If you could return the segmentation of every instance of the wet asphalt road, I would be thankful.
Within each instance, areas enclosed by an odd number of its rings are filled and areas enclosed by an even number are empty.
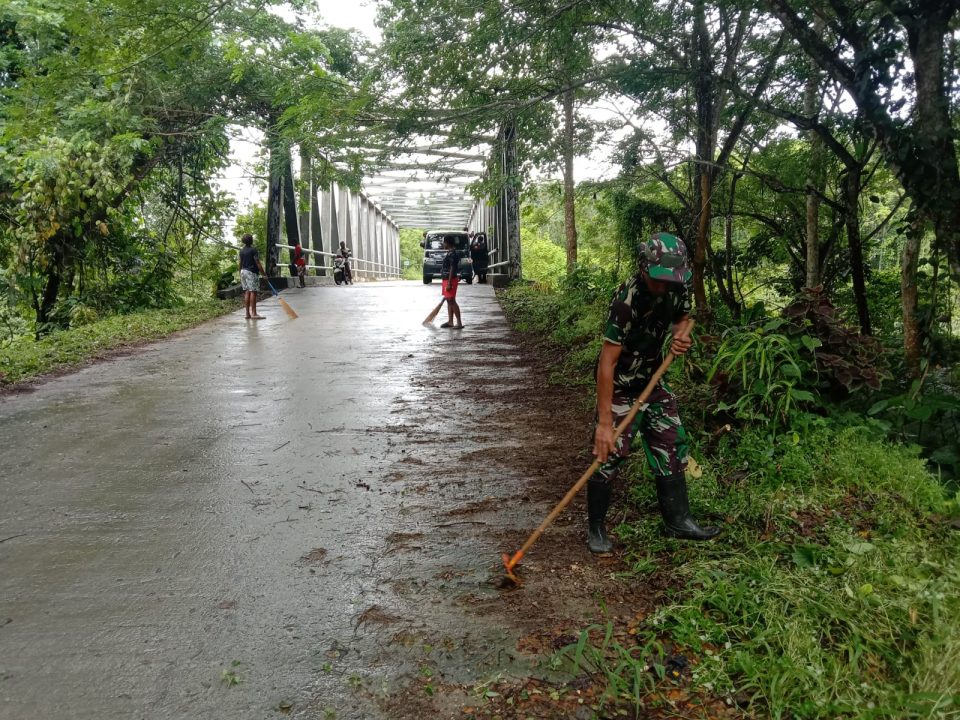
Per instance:
[[[453,680],[504,670],[511,641],[493,619],[469,614],[469,600],[495,593],[485,585],[500,548],[477,529],[484,524],[528,522],[497,509],[495,499],[516,493],[516,477],[485,478],[482,450],[509,443],[497,422],[509,405],[474,402],[460,363],[472,357],[474,376],[505,391],[526,378],[490,286],[461,286],[465,331],[426,329],[419,323],[440,297],[437,284],[385,283],[285,292],[301,318],[290,322],[273,300],[261,304],[266,320],[250,323],[238,312],[137,352],[43,384],[33,392],[0,399],[0,541],[0,582],[0,719],[151,718],[389,717],[382,702],[427,662]],[[470,506],[486,497],[490,507]]]

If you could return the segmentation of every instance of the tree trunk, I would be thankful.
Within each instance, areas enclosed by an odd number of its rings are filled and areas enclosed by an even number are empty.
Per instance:
[[[943,34],[947,31],[946,27],[929,26],[925,23],[919,25],[916,33],[910,33],[911,52],[916,70],[918,126],[930,137],[934,149],[933,156],[938,163],[938,181],[946,186],[932,201],[926,211],[933,220],[937,248],[945,253],[952,275],[960,277],[960,171],[958,167],[953,128],[944,75],[944,59]]]
[[[725,252],[726,260],[726,285],[730,300],[729,305],[735,320],[739,323],[742,308],[736,298],[734,287],[733,258],[733,220],[735,207],[736,189],[740,174],[733,174],[730,185],[730,194],[724,227]]]
[[[918,314],[918,299],[917,276],[920,246],[926,224],[920,212],[907,230],[901,261],[901,293],[903,328],[904,360],[908,377],[915,378],[920,376],[921,339],[920,324]]]
[[[58,298],[62,282],[63,262],[63,251],[58,249],[53,252],[53,257],[47,268],[46,275],[46,283],[44,290],[36,307],[36,321],[35,336],[38,340],[43,333],[43,326],[49,322]]]
[[[960,175],[944,75],[944,38],[949,30],[948,17],[941,22],[918,22],[908,29],[908,42],[915,73],[917,126],[921,136],[918,140],[929,146],[917,149],[928,156],[933,173],[917,180],[924,185],[914,194],[923,193],[924,211],[933,222],[937,245],[946,253],[951,270],[956,275],[960,275]],[[935,184],[934,188],[929,188],[932,179]]]
[[[855,301],[861,333],[865,335],[872,335],[865,283],[864,264],[859,216],[859,198],[862,169],[859,165],[855,167],[848,167],[844,183],[844,201],[845,223],[850,256],[851,271]]]
[[[712,268],[717,290],[721,300],[730,311],[734,318],[740,318],[740,308],[734,293],[732,270],[732,218],[737,180],[739,176],[734,174],[731,180],[729,204],[726,213],[724,226],[725,230],[726,263],[722,263],[720,259],[708,243],[706,247],[707,255]]]
[[[566,241],[566,253],[567,275],[572,274],[576,269],[577,262],[578,240],[575,216],[574,146],[574,92],[571,88],[563,92],[564,125],[563,144],[564,179],[564,217]]]
[[[931,259],[932,271],[932,278],[930,286],[930,311],[927,315],[923,330],[924,336],[932,339],[934,333],[938,324],[938,309],[940,262],[940,251],[934,248]]]
[[[301,145],[299,149],[300,161],[300,180],[298,204],[299,218],[299,235],[302,245],[305,249],[313,247],[312,242],[310,220],[310,212],[311,206],[310,195],[312,184],[312,166],[311,159],[305,148]],[[309,256],[307,262],[313,262]]]
[[[712,314],[706,295],[705,282],[705,272],[710,234],[711,215],[712,211],[711,197],[713,190],[713,184],[710,169],[701,167],[698,181],[699,193],[697,232],[694,251],[693,268],[693,285],[695,302],[698,313],[706,318]]]
[[[730,193],[724,227],[724,234],[726,261],[726,278],[728,287],[732,294],[734,281],[733,272],[733,221],[735,206],[736,188],[740,175],[735,173],[731,178],[730,189]]]
[[[822,192],[824,188],[823,155],[823,142],[817,131],[807,131],[808,141],[810,145],[810,161],[807,174],[806,211],[806,276],[805,287],[814,288],[820,285],[819,215],[821,202],[818,191]],[[819,92],[820,88],[819,70],[817,64],[811,60],[809,70],[810,76],[805,85],[803,100],[803,112],[806,117],[813,118],[818,114],[820,102]],[[822,31],[822,21],[818,17],[815,24]]]
[[[708,325],[712,314],[706,294],[705,275],[711,224],[712,198],[715,177],[713,165],[716,142],[714,131],[714,95],[712,57],[709,31],[706,24],[704,0],[696,0],[694,7],[694,37],[697,56],[696,79],[696,160],[697,212],[696,235],[693,258],[693,291],[697,313]]]
[[[282,206],[283,164],[281,158],[284,151],[275,140],[270,146],[269,169],[268,202],[267,200],[266,255],[265,269],[268,276],[275,276],[279,259],[279,250],[277,246],[281,238]]]

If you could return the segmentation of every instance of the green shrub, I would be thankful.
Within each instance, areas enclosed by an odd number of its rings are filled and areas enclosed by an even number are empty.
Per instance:
[[[75,328],[51,333],[36,341],[30,336],[20,336],[10,343],[0,348],[0,384],[22,382],[50,372],[79,366],[105,353],[127,345],[157,339],[238,308],[240,301],[224,301],[208,300],[191,304],[175,309],[151,310],[111,317]]]
[[[816,373],[806,361],[802,359],[796,342],[783,333],[777,332],[782,321],[774,320],[759,328],[736,328],[726,333],[716,353],[713,365],[708,375],[708,381],[722,381],[727,395],[737,398],[730,403],[721,401],[717,405],[718,411],[734,410],[737,418],[771,423],[775,431],[778,427],[787,428],[802,410],[816,403]],[[800,336],[812,347],[818,342],[806,336]]]
[[[612,274],[582,269],[561,281],[558,290],[536,286],[517,284],[500,294],[503,307],[510,320],[518,329],[533,332],[538,336],[546,339],[563,354],[559,369],[567,381],[575,383],[591,382],[602,339],[602,332],[610,301],[617,286],[617,280]]]
[[[543,234],[522,228],[523,264],[524,278],[555,288],[560,283],[566,269],[566,254],[564,248],[557,245]]]
[[[776,718],[880,718],[947,717],[960,711],[960,632],[960,537],[934,514],[949,511],[941,489],[912,448],[878,442],[866,428],[820,428],[804,437],[786,434],[774,442],[759,427],[720,442],[716,456],[701,459],[705,477],[690,488],[697,514],[727,519],[723,539],[707,544],[680,543],[659,536],[659,521],[649,517],[617,528],[640,573],[659,567],[672,573],[679,588],[638,633],[658,632],[661,638],[699,658],[693,672],[696,684],[722,696],[747,697],[750,708]],[[649,483],[631,491],[642,508],[653,502]],[[634,668],[622,667],[627,678]]]
[[[77,303],[71,307],[69,313],[70,327],[80,327],[84,325],[88,325],[99,320],[99,315],[96,309],[81,303]]]
[[[639,583],[651,571],[670,578],[669,596],[660,608],[630,633],[635,644],[623,643],[610,626],[597,637],[589,627],[559,657],[588,672],[607,689],[607,703],[641,718],[664,681],[664,664],[669,653],[691,656],[693,682],[706,693],[740,704],[746,717],[803,718],[960,718],[960,537],[941,518],[960,510],[960,498],[949,502],[913,446],[884,442],[885,428],[879,420],[855,412],[843,417],[826,399],[819,415],[792,413],[783,400],[783,387],[810,394],[792,398],[811,407],[821,385],[815,365],[816,339],[779,321],[752,318],[760,327],[732,329],[713,367],[750,395],[748,415],[769,413],[803,428],[784,427],[774,435],[766,421],[754,419],[718,440],[708,456],[695,443],[694,454],[705,473],[689,488],[695,515],[724,525],[724,535],[711,543],[686,543],[661,536],[653,484],[641,479],[646,470],[640,457],[625,467],[628,503],[641,515],[615,529]],[[553,340],[559,366],[570,381],[592,386],[591,372],[612,287],[596,275],[570,279],[557,293],[516,286],[501,296],[510,317],[519,328]],[[697,357],[673,373],[674,387],[693,438],[707,425],[712,389],[697,380]]]

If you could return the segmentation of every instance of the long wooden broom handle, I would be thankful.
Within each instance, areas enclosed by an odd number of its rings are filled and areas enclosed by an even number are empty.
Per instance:
[[[506,564],[507,570],[511,571],[524,555],[556,518],[567,506],[602,464],[599,460],[595,460],[585,472],[528,538],[521,548],[509,560]],[[670,352],[655,372],[641,394],[634,403],[625,419],[615,429],[613,440],[614,444],[632,423],[647,399],[668,369],[675,358],[674,354]],[[695,321],[688,319],[686,323],[673,338],[689,337]]]

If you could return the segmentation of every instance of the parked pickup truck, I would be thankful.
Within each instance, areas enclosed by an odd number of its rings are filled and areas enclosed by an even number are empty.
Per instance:
[[[455,247],[461,254],[458,270],[459,278],[471,285],[473,278],[472,260],[470,258],[468,233],[460,231],[428,231],[420,246],[424,248],[423,267],[423,284],[430,284],[435,277],[441,278],[443,259],[447,252],[444,248],[444,241],[447,237],[452,239]]]

